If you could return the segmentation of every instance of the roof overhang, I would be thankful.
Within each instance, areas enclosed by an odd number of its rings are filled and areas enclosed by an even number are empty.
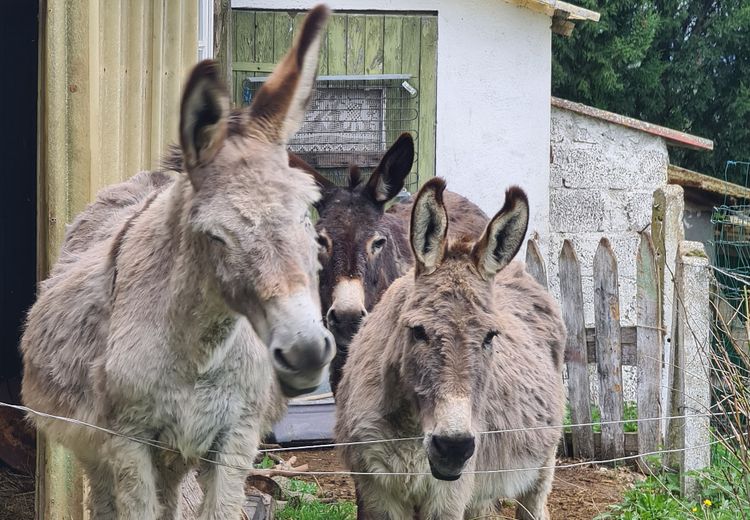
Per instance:
[[[540,13],[544,14],[552,18],[552,32],[565,36],[569,36],[573,30],[577,21],[592,21],[597,22],[600,18],[600,13],[574,5],[569,3],[556,0],[506,0],[506,2]]]
[[[586,105],[558,98],[553,96],[551,100],[552,106],[560,108],[634,129],[663,138],[668,145],[698,150],[713,150],[713,141],[711,140],[689,134],[618,114],[599,109]]]
[[[701,202],[709,206],[719,204],[724,200],[728,198],[734,200],[750,200],[750,189],[746,187],[684,168],[669,163],[668,168],[668,183],[680,185],[687,190],[691,190],[695,192],[696,197],[693,198],[699,197]]]

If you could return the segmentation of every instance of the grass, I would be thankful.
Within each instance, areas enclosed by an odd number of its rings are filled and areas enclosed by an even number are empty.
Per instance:
[[[634,401],[625,401],[623,407],[623,420],[628,421],[623,423],[623,428],[626,433],[632,433],[637,432],[637,403]],[[563,422],[566,432],[570,432],[572,423],[570,407],[567,403]],[[602,419],[599,407],[595,405],[591,405],[591,413],[592,423],[600,423]],[[601,424],[593,424],[593,431],[597,433],[601,432]]]
[[[608,511],[597,516],[595,520],[669,520],[676,519],[733,520],[750,519],[750,475],[743,471],[735,455],[720,445],[713,445],[712,450],[713,464],[709,469],[693,473],[701,488],[701,497],[695,501],[680,496],[679,474],[669,473],[653,476],[635,484],[633,488],[627,491],[622,502],[611,507]]]
[[[282,510],[276,512],[275,518],[278,520],[354,520],[356,517],[356,508],[354,504],[349,502],[342,502],[330,504],[326,504],[315,501],[316,502],[290,504]]]

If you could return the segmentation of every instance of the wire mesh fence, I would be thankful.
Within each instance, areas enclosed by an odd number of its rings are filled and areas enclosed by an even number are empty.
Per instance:
[[[378,164],[384,153],[401,133],[408,132],[418,141],[419,94],[408,84],[409,76],[401,74],[386,75],[338,76],[322,76],[318,78],[315,91],[301,128],[290,142],[289,149],[336,184],[345,186],[348,182],[348,170],[350,165],[357,165],[365,181]],[[249,105],[267,77],[248,77],[243,82],[243,105]],[[419,158],[415,157],[412,173],[407,178],[405,187],[409,191],[416,191],[419,179]]]

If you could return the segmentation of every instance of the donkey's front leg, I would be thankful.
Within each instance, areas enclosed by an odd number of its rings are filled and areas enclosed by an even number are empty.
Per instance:
[[[156,479],[152,453],[148,446],[120,437],[113,437],[109,439],[107,453],[109,454],[114,476],[115,498],[118,520],[157,520],[161,511],[157,496]]]
[[[516,508],[516,519],[523,520],[549,520],[550,518],[547,506],[547,500],[552,488],[554,476],[555,456],[554,449],[544,465],[547,469],[539,470],[539,474],[537,479],[533,486],[517,499],[518,504]]]
[[[214,451],[208,455],[212,462],[204,462],[198,479],[204,493],[204,499],[199,520],[219,520],[239,518],[241,514],[241,509],[245,499],[245,482],[251,470],[260,437],[258,432],[241,429],[236,431],[220,435],[222,441],[214,443]]]
[[[163,508],[160,520],[176,520],[181,518],[181,489],[180,485],[189,469],[190,465],[182,458],[176,454],[167,452],[163,452],[157,459],[157,489]]]

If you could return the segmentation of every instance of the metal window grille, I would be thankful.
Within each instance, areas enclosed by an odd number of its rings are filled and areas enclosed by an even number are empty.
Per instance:
[[[385,152],[401,133],[408,132],[418,141],[418,130],[419,98],[418,93],[409,83],[410,76],[401,74],[345,76],[320,76],[302,127],[289,144],[289,149],[298,155],[337,185],[346,185],[348,181],[348,169],[351,164],[359,167],[363,178],[367,178],[377,165]],[[243,82],[243,105],[249,104],[267,77],[248,77]],[[418,156],[404,187],[409,191],[416,191],[419,179]]]

